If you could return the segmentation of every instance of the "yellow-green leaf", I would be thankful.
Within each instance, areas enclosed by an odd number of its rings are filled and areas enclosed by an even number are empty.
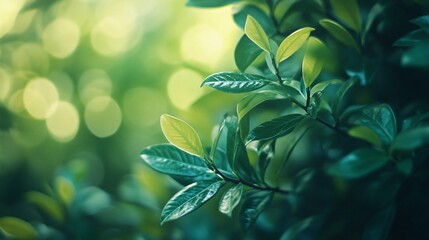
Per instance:
[[[278,64],[282,61],[286,59],[301,48],[304,44],[310,35],[310,33],[315,29],[310,27],[306,27],[298,30],[289,35],[286,39],[283,40],[278,49],[276,55],[276,63]]]
[[[313,83],[320,73],[322,69],[323,65],[323,60],[322,58],[323,50],[325,47],[323,43],[318,39],[314,37],[310,37],[308,40],[306,52],[303,59],[302,68],[302,72],[304,83],[307,88]]]
[[[20,219],[13,217],[2,217],[4,218],[0,218],[0,231],[1,231],[7,236],[5,237],[9,237],[12,239],[27,239],[25,240],[37,239],[37,233],[35,229],[28,223]]]
[[[54,220],[61,222],[64,220],[64,214],[62,209],[58,202],[54,200],[54,199],[42,193],[37,192],[33,191],[31,191],[26,194],[26,198],[28,202],[40,208],[44,213],[48,215]]]
[[[188,124],[184,121],[170,115],[165,114],[161,116],[161,127],[164,134],[168,141],[180,149],[190,154],[198,156],[204,158],[204,152],[202,144],[200,139],[198,135],[194,129]]]
[[[356,0],[330,0],[331,5],[334,13],[338,18],[348,25],[354,30],[358,33],[362,32],[361,31],[361,19],[359,11],[359,8],[357,3]]]
[[[323,28],[327,30],[332,36],[340,42],[347,46],[351,47],[355,49],[359,52],[361,52],[360,51],[359,47],[354,39],[350,33],[342,26],[338,23],[334,21],[328,19],[324,19],[319,21],[319,22]]]
[[[73,201],[75,194],[75,190],[73,184],[67,179],[63,177],[58,177],[56,180],[56,191],[60,198],[63,202],[64,204],[69,205]]]
[[[378,135],[371,129],[365,126],[356,126],[358,127],[351,128],[348,132],[348,133],[350,136],[364,140],[370,143],[375,146],[380,147],[382,146],[382,143]]]
[[[248,37],[257,45],[262,49],[267,52],[270,53],[270,45],[268,37],[265,32],[261,26],[252,16],[248,15],[246,21],[245,28],[245,32]]]

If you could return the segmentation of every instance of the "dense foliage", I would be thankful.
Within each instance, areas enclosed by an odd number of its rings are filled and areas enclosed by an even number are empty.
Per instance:
[[[166,174],[186,186],[167,202],[161,214],[161,224],[180,218],[200,207],[218,194],[219,212],[237,217],[244,230],[251,228],[254,234],[264,234],[264,238],[301,239],[427,239],[429,209],[427,205],[429,176],[428,152],[429,140],[427,82],[429,63],[426,58],[429,54],[429,4],[424,1],[387,0],[383,1],[328,0],[283,1],[189,0],[188,5],[198,7],[218,7],[237,3],[233,18],[244,31],[235,49],[235,61],[240,72],[221,72],[208,76],[201,85],[232,94],[247,93],[237,104],[236,110],[226,114],[215,130],[211,145],[203,145],[196,131],[184,121],[170,115],[161,115],[161,128],[169,144],[154,145],[144,149],[140,157],[152,168]]]

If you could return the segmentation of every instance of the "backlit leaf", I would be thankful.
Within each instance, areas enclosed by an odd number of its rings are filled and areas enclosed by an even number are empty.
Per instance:
[[[59,203],[49,196],[35,191],[31,191],[26,194],[26,198],[29,203],[32,204],[36,206],[46,214],[50,217],[56,221],[63,221],[64,217],[64,213]]]
[[[265,32],[259,23],[253,17],[248,15],[246,21],[245,28],[245,32],[248,37],[257,45],[262,49],[267,52],[270,53],[270,45],[269,40]]]
[[[219,210],[221,212],[229,216],[231,216],[234,209],[239,203],[241,199],[241,196],[243,192],[243,186],[240,182],[239,184],[233,186],[226,191],[223,195],[220,201]]]
[[[382,145],[382,143],[379,137],[372,129],[365,126],[356,126],[358,127],[351,128],[348,132],[348,133],[350,136],[364,140],[370,143],[375,146],[381,147]]]
[[[238,26],[239,26],[244,29],[246,24],[247,16],[249,15],[256,19],[261,26],[268,35],[271,35],[276,33],[277,29],[276,29],[272,20],[266,13],[259,8],[253,5],[244,5],[244,6],[238,9],[236,9],[233,15],[234,20]]]
[[[205,155],[201,141],[198,135],[194,129],[184,121],[170,115],[165,114],[161,116],[161,127],[164,134],[168,141],[180,149],[188,153],[204,158],[204,154]]]
[[[11,239],[24,239],[33,240],[37,239],[37,233],[33,226],[26,222],[18,218],[12,217],[3,217],[1,218],[0,219],[0,231],[4,232],[6,236],[10,238]]]
[[[318,39],[314,37],[309,37],[307,47],[302,66],[302,73],[304,82],[306,87],[309,88],[319,75],[322,69],[323,65],[322,52],[325,47],[323,43]]]
[[[289,57],[301,48],[304,44],[310,35],[311,31],[315,30],[313,29],[315,28],[306,27],[298,30],[289,35],[286,39],[283,40],[278,49],[276,55],[276,64],[278,64]]]
[[[223,181],[202,181],[187,186],[173,196],[166,204],[161,214],[161,224],[164,224],[165,222],[177,219],[195,210],[215,195],[223,184]]]
[[[270,83],[273,83],[273,81],[263,78],[265,77],[250,74],[230,72],[220,72],[222,73],[217,73],[209,76],[203,81],[202,85],[211,87],[217,90],[229,93],[240,93],[253,91],[258,89]]]

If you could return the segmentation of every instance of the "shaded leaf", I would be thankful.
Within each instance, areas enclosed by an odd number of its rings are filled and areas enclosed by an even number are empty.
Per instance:
[[[160,144],[151,146],[144,149],[141,154],[141,158],[152,168],[160,172],[168,174],[180,175],[187,176],[196,176],[205,173],[209,170],[205,162],[200,158],[194,155],[189,154],[172,145],[168,144]]]
[[[161,116],[161,127],[164,134],[168,141],[180,149],[190,154],[198,156],[204,158],[204,154],[205,155],[201,141],[198,135],[194,129],[184,121],[170,115],[166,114]]]
[[[343,82],[342,80],[334,79],[330,80],[324,81],[318,83],[311,88],[310,96],[311,96],[317,92],[321,92],[325,90],[325,89],[331,85],[335,85],[342,84]]]
[[[234,54],[235,60],[235,62],[238,68],[241,72],[244,72],[263,51],[262,49],[261,49],[252,41],[245,35],[243,35],[240,39],[236,46]]]
[[[358,33],[362,32],[361,31],[361,19],[359,11],[359,8],[357,3],[356,0],[330,0],[331,6],[335,15],[341,20],[348,25],[354,30]]]
[[[258,89],[272,82],[273,81],[263,78],[265,77],[250,74],[229,72],[220,72],[222,73],[217,73],[209,76],[203,81],[202,85],[208,86],[213,88],[217,90],[229,93],[240,93],[253,91]]]
[[[315,28],[306,27],[298,30],[292,33],[287,37],[282,42],[277,50],[276,57],[276,63],[277,65],[281,62],[289,57],[301,48],[304,44],[310,35],[310,34],[314,29]]]
[[[242,206],[240,210],[240,222],[243,229],[248,229],[255,222],[258,217],[271,201],[274,193],[267,191],[250,191],[245,194]]]
[[[286,135],[290,133],[295,127],[304,117],[303,115],[299,114],[292,114],[284,116],[263,123],[253,129],[249,134],[247,139],[248,141],[265,140],[269,140],[278,138]]]
[[[337,162],[328,167],[327,172],[332,175],[347,178],[359,178],[364,176],[384,166],[389,160],[388,156],[384,153],[380,151],[373,148],[362,148],[352,152],[341,159]]]
[[[270,45],[269,40],[265,32],[259,23],[253,17],[248,15],[246,21],[245,28],[245,32],[248,37],[257,45],[262,49],[267,52],[270,53]]]
[[[360,52],[360,49],[352,35],[342,26],[336,22],[328,19],[324,19],[319,21],[320,25],[325,29],[336,39],[340,42],[345,45],[353,48],[358,52]]]
[[[220,212],[225,214],[229,216],[231,216],[234,209],[239,203],[240,202],[243,191],[243,185],[240,183],[233,186],[226,191],[223,195],[220,201],[219,210]]]
[[[393,204],[375,213],[369,220],[364,229],[363,233],[362,240],[384,240],[388,238],[391,228],[396,212],[395,206]]]
[[[429,40],[429,34],[423,30],[422,29],[418,29],[407,34],[394,42],[393,46],[398,46],[409,47],[414,46],[421,42],[422,41],[427,40],[425,41]]]
[[[244,5],[244,6],[236,10],[233,15],[234,20],[238,26],[240,26],[244,30],[247,18],[248,14],[249,15],[256,19],[261,26],[268,35],[271,35],[276,33],[277,31],[271,18],[263,11],[259,8],[253,5]]]
[[[276,140],[274,140],[266,144],[264,143],[259,143],[263,146],[258,146],[258,155],[259,153],[258,162],[258,172],[261,177],[262,180],[265,181],[265,177],[266,171],[268,167],[274,156],[275,151],[275,146]]]
[[[429,53],[429,41],[423,41],[418,44],[407,51],[402,55],[401,64],[404,66],[413,67],[424,68],[429,67],[429,61],[427,61],[427,57]]]
[[[255,107],[263,102],[267,101],[272,100],[284,99],[288,97],[282,95],[276,91],[269,90],[265,90],[257,93],[250,94],[244,97],[237,105],[237,113],[239,120],[240,120]]]
[[[406,131],[399,134],[394,140],[391,145],[390,151],[394,152],[401,151],[412,151],[419,148],[429,145],[429,126],[424,126],[426,127],[422,127]]]
[[[426,16],[422,16],[415,19],[411,20],[411,22],[419,26],[425,31],[428,33],[429,33],[429,15],[424,15]]]
[[[173,196],[166,204],[161,214],[161,225],[168,221],[174,220],[179,218],[195,210],[215,195],[223,184],[223,181],[202,181],[187,186]]]
[[[214,0],[216,1],[210,0],[188,0],[186,3],[187,6],[197,7],[204,8],[220,7],[223,6],[237,2],[241,1],[239,0]]]
[[[37,233],[33,226],[26,222],[18,218],[12,217],[4,217],[0,218],[0,231],[4,232],[6,236],[12,239],[26,239],[28,240],[37,239]]]
[[[318,39],[314,37],[309,37],[307,47],[304,57],[302,65],[302,73],[304,82],[306,87],[309,88],[319,75],[322,69],[323,65],[322,52],[325,47],[323,43]]]
[[[341,114],[342,108],[344,105],[344,100],[346,95],[353,86],[357,83],[358,79],[357,77],[353,77],[351,78],[342,84],[342,85],[337,92],[337,93],[334,98],[332,104],[333,115],[337,117]]]

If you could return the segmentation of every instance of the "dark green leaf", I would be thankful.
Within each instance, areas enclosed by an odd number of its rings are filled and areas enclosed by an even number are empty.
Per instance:
[[[352,77],[352,78],[343,83],[343,84],[337,92],[337,93],[334,99],[333,100],[332,105],[333,115],[337,117],[341,114],[342,108],[344,104],[344,100],[346,95],[351,88],[357,83],[358,79],[357,77]]]
[[[361,31],[361,19],[359,11],[359,8],[357,3],[356,0],[330,0],[331,6],[335,15],[341,20],[348,25],[354,30],[358,33],[362,32]]]
[[[293,240],[304,239],[308,239],[308,235],[307,231],[312,228],[312,225],[316,223],[317,225],[317,217],[310,217],[303,220],[299,221],[295,223],[284,232],[280,239],[281,240]]]
[[[336,22],[328,19],[324,19],[319,21],[320,25],[325,29],[336,39],[340,42],[345,45],[354,48],[357,52],[361,52],[360,51],[359,47],[351,34],[342,26]]]
[[[382,167],[389,161],[389,157],[385,153],[380,151],[373,148],[362,148],[352,152],[341,159],[337,162],[330,166],[329,166],[327,170],[329,174],[336,176],[340,176],[346,178],[350,178],[350,179],[362,177]]]
[[[265,176],[266,170],[274,156],[275,151],[275,146],[276,140],[274,140],[267,143],[261,143],[259,144],[263,145],[258,147],[258,156],[259,154],[258,161],[258,172],[261,177],[262,180],[265,181]]]
[[[393,221],[395,216],[396,210],[394,205],[391,205],[375,213],[369,220],[365,228],[363,233],[362,240],[386,240],[389,235]]]
[[[164,224],[165,222],[177,219],[195,210],[215,195],[223,184],[223,181],[202,181],[187,186],[173,196],[167,203],[162,211],[161,216],[161,224]]]
[[[202,85],[208,86],[223,92],[232,93],[240,93],[253,91],[258,89],[272,82],[271,80],[268,80],[261,76],[254,75],[250,74],[229,72],[220,72],[222,73],[217,73],[209,76],[205,79]]]
[[[413,163],[412,159],[403,159],[396,162],[396,167],[398,171],[406,175],[410,175],[412,173],[413,169]]]
[[[310,103],[308,107],[308,112],[313,119],[316,119],[318,114],[319,108],[322,102],[322,92],[318,91],[320,92],[313,93],[315,94],[311,97]]]
[[[429,125],[429,112],[424,113],[418,114],[408,118],[403,121],[401,130],[404,131],[414,128],[426,125]]]
[[[240,210],[240,222],[243,229],[247,229],[255,222],[258,217],[262,212],[268,205],[272,199],[274,193],[267,191],[250,191],[245,194],[242,206]]]
[[[269,140],[278,138],[286,135],[290,133],[295,127],[304,117],[303,115],[299,114],[291,114],[289,115],[283,116],[269,121],[261,124],[253,129],[249,134],[247,139],[250,143],[250,141],[263,140]]]
[[[263,51],[262,49],[261,49],[252,41],[245,35],[243,35],[240,39],[236,46],[234,55],[235,59],[235,62],[238,68],[241,72],[244,72]]]
[[[425,68],[429,67],[429,61],[427,61],[427,57],[429,54],[429,41],[423,41],[413,47],[403,54],[401,61],[401,64],[405,66],[412,67]]]
[[[227,176],[228,177],[233,179],[237,179],[237,178],[233,172],[232,168],[230,165],[226,152],[220,148],[219,147],[216,151],[214,162],[215,165],[222,174]]]
[[[402,37],[394,42],[393,46],[402,46],[407,47],[414,46],[421,42],[422,41],[429,40],[429,34],[421,29],[419,29],[414,31],[413,31]]]
[[[239,203],[240,202],[243,191],[243,186],[240,182],[239,184],[233,186],[226,191],[223,195],[220,201],[219,210],[221,212],[229,216],[231,216],[234,209]]]
[[[391,147],[391,151],[393,152],[400,151],[412,151],[416,149],[420,148],[429,144],[429,126],[424,126],[426,127],[422,127],[403,132],[396,137],[392,143]]]
[[[332,80],[323,81],[318,83],[311,88],[310,96],[311,96],[317,92],[321,92],[325,90],[325,89],[331,85],[337,85],[343,83],[343,81],[341,80],[336,79],[332,79]]]
[[[395,115],[389,105],[385,104],[376,105],[364,108],[358,115],[354,123],[360,125],[367,127],[374,131],[379,137],[383,144],[390,144],[396,135],[396,130],[397,128]]]
[[[272,100],[285,99],[288,97],[282,94],[277,91],[269,90],[265,90],[263,91],[258,91],[260,92],[250,94],[244,97],[237,105],[237,114],[240,121],[243,118],[254,108],[258,105],[266,101]]]
[[[256,19],[264,30],[268,35],[272,35],[276,33],[277,29],[276,29],[272,20],[268,15],[259,8],[253,5],[246,5],[235,11],[233,18],[237,25],[244,29],[247,17],[249,15]]]
[[[161,144],[148,147],[143,150],[141,154],[141,158],[152,168],[163,173],[176,175],[191,176],[196,176],[205,173],[209,170],[203,159],[193,155],[187,153],[170,144]]]
[[[422,29],[428,33],[429,33],[429,15],[424,15],[426,16],[422,16],[415,19],[411,20],[412,23],[416,24],[422,28]]]
[[[239,0],[188,0],[186,4],[188,6],[196,7],[205,8],[219,7],[227,5],[233,3],[241,1]]]

